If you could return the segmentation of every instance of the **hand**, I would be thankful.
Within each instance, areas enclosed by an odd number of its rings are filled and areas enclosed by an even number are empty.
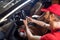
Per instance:
[[[30,22],[34,22],[34,19],[33,19],[29,17],[27,17],[27,20]]]
[[[23,20],[24,25],[27,26],[28,22],[27,21],[27,17],[26,20]]]

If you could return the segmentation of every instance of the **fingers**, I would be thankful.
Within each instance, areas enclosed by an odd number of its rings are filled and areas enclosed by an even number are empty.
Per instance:
[[[34,23],[34,19],[33,19],[30,17],[26,17],[26,20],[23,20],[24,24],[26,25],[30,22]]]
[[[24,25],[27,26],[28,22],[27,23],[27,19],[25,20],[23,20]]]
[[[27,17],[28,20],[31,20],[33,18]]]
[[[33,22],[35,20],[30,17],[27,17],[27,21],[29,22]]]

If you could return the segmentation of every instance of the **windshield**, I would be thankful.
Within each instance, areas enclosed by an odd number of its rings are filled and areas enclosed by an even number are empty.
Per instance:
[[[28,0],[0,0],[0,18],[5,15],[11,11],[19,5],[25,2],[26,1]],[[6,11],[8,12],[5,12]]]

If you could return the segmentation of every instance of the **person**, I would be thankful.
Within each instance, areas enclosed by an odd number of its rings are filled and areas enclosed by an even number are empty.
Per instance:
[[[49,20],[48,18],[49,24],[44,23],[46,22],[36,20],[29,17],[26,18],[26,20],[23,20],[24,24],[26,28],[26,30],[27,36],[29,40],[60,40],[60,21],[58,17],[56,16],[60,16],[60,5],[58,4],[54,4],[52,5],[46,9],[41,9],[41,11],[43,11],[48,14],[49,13],[51,15],[48,15]],[[42,36],[34,35],[30,32],[30,30],[28,26],[28,22],[27,21],[29,20],[31,22],[35,23],[39,25],[50,29],[51,31],[51,32],[46,34]]]

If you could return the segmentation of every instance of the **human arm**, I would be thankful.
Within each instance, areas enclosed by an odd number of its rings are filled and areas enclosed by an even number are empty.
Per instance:
[[[40,37],[42,36],[34,36],[31,32],[27,24],[27,21],[25,20],[23,20],[24,24],[26,28],[26,34],[27,32],[28,39],[33,40],[40,40]]]
[[[34,23],[43,27],[49,28],[50,26],[50,24],[44,23],[46,22],[36,20],[29,17],[28,18],[29,21]]]

